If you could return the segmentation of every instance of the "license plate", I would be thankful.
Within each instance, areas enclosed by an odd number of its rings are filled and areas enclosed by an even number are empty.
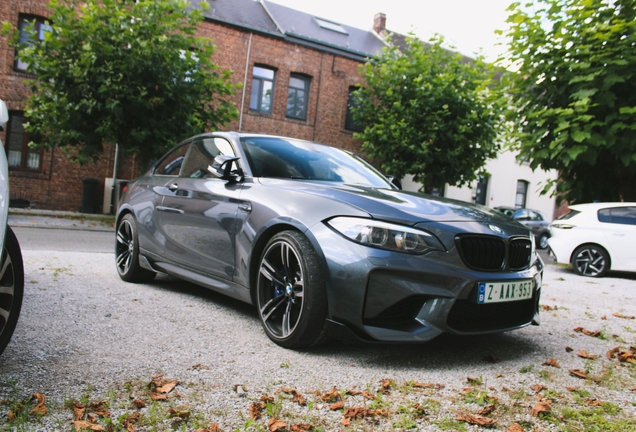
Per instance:
[[[534,280],[532,278],[527,280],[523,280],[500,282],[480,282],[478,285],[478,293],[477,304],[483,304],[517,301],[528,299],[532,297]]]

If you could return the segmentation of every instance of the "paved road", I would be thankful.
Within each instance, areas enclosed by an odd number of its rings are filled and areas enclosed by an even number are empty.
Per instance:
[[[113,252],[114,244],[114,232],[87,231],[79,230],[62,229],[40,228],[28,228],[14,227],[13,229],[19,241],[22,250],[64,251],[102,253],[107,252]]]

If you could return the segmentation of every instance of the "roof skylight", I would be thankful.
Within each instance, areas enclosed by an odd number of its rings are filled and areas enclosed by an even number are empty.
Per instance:
[[[314,17],[314,19],[320,27],[326,29],[340,33],[344,34],[348,34],[348,33],[340,24],[320,18]]]

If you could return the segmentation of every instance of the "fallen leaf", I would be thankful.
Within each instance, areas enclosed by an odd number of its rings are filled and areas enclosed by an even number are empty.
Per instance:
[[[620,314],[622,313],[613,313],[613,316],[620,318],[627,319],[635,319],[635,316]]]
[[[435,384],[429,383],[423,383],[415,381],[416,382],[412,382],[411,386],[418,388],[424,388],[426,389],[435,387]]]
[[[339,423],[342,424],[344,426],[350,426],[350,419],[348,418],[343,418],[343,420]]]
[[[587,359],[595,359],[599,356],[592,354],[590,354],[583,350],[578,350],[577,352],[577,356]]]
[[[250,405],[248,409],[248,411],[251,420],[256,420],[260,418],[261,416],[262,411],[266,406],[265,402],[259,401],[261,402],[255,402]]]
[[[574,330],[575,332],[579,332],[588,336],[594,337],[598,337],[600,335],[600,331],[599,330],[595,331],[591,331],[586,329],[582,327],[576,327]]]
[[[547,388],[545,385],[537,384],[534,385],[530,387],[535,393],[538,393],[543,390]]]
[[[336,410],[340,409],[344,407],[345,401],[341,401],[330,405],[329,408],[329,409],[333,411]]]
[[[542,305],[543,312],[544,311],[552,311],[556,309],[556,307],[552,307],[548,305]]]
[[[298,403],[299,405],[304,406],[307,404],[305,399],[303,395],[298,391],[294,389],[288,387],[284,387],[279,389],[281,391],[288,394],[292,394],[292,398],[291,401],[294,402]]]
[[[172,380],[162,385],[157,387],[156,391],[159,393],[169,393],[179,384],[179,380]]]
[[[560,364],[556,361],[557,360],[553,358],[543,363],[542,365],[547,366],[551,366],[557,368],[561,368]]]
[[[507,432],[525,432],[523,428],[518,424],[514,424],[508,427]]]
[[[133,400],[132,404],[134,408],[139,409],[146,407],[146,403],[142,400],[136,399],[137,400]]]
[[[602,315],[604,316],[601,316],[601,320],[607,320],[607,319],[606,315]]]
[[[186,419],[190,417],[191,413],[190,411],[182,410],[177,410],[170,408],[172,409],[167,410],[168,417],[178,417],[182,419]]]
[[[291,431],[295,432],[310,431],[314,429],[315,428],[311,425],[306,423],[298,423],[300,424],[292,425],[290,428]]]
[[[551,405],[552,401],[550,400],[544,400],[536,403],[532,411],[532,416],[537,417],[542,413],[549,412],[551,411]]]
[[[168,396],[165,394],[160,394],[155,392],[151,392],[150,395],[150,396],[153,401],[166,400],[167,400]]]
[[[104,429],[101,425],[81,420],[77,420],[73,422],[74,427],[75,425],[76,432],[87,431],[85,430],[96,431],[103,431]]]
[[[350,396],[354,396],[361,395],[362,393],[362,392],[351,390],[347,390],[346,394]]]
[[[76,420],[80,420],[84,417],[85,411],[85,406],[78,401],[75,401],[74,404],[73,408],[75,419]]]
[[[566,389],[571,392],[575,391],[579,389],[579,387],[575,386],[566,386]]]
[[[615,358],[617,353],[620,351],[620,347],[618,346],[612,349],[607,352],[607,358],[611,360]]]
[[[268,427],[270,431],[271,432],[275,432],[283,429],[286,427],[286,423],[282,420],[278,420],[273,418],[268,422]]]
[[[630,391],[636,391],[636,385],[633,385],[635,386],[631,388]]]
[[[218,424],[219,423],[212,423],[208,428],[204,429],[198,429],[194,431],[196,432],[220,432],[220,428]]]
[[[375,400],[376,396],[372,394],[365,390],[365,391],[362,392],[362,395],[364,398],[372,401]]]
[[[586,405],[593,407],[600,406],[602,405],[602,402],[599,400],[595,398],[586,398],[584,401]]]
[[[617,356],[618,360],[621,362],[631,362],[636,361],[636,356],[634,353],[630,352],[619,352]]]
[[[337,401],[341,399],[341,396],[336,387],[333,387],[331,390],[321,396],[321,399],[326,402],[333,401]]]
[[[495,404],[491,404],[486,406],[476,413],[478,415],[482,415],[484,416],[489,414],[493,412],[495,408]]]
[[[479,415],[463,414],[459,414],[456,419],[458,421],[462,421],[471,424],[486,427],[491,426],[497,423],[498,421],[497,419],[493,419],[485,417]]]
[[[573,348],[572,348],[568,346],[566,346],[565,349],[566,353],[567,351],[568,353],[573,351]]]
[[[393,380],[387,378],[382,380],[381,379],[381,384],[382,388],[387,389],[389,389],[392,385],[394,383]]]
[[[572,369],[568,371],[572,374],[572,375],[580,378],[587,379],[588,377],[587,373],[584,371],[580,369]]]
[[[483,381],[479,378],[467,377],[467,382],[471,384],[481,384],[482,382]]]
[[[211,368],[209,366],[200,364],[196,364],[192,366],[192,369],[197,370],[210,370]]]
[[[31,415],[38,415],[43,416],[47,414],[47,409],[45,405],[45,396],[41,393],[37,393],[33,394],[32,399],[36,399],[37,401],[37,405],[28,413]]]
[[[164,376],[164,374],[162,373],[158,373],[160,374],[157,374],[151,377],[151,378],[153,381],[158,379]]]

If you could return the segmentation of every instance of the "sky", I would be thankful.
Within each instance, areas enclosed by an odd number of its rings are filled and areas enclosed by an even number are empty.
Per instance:
[[[497,47],[498,37],[493,32],[498,29],[502,30],[506,29],[507,8],[514,0],[269,0],[275,3],[343,24],[362,29],[371,29],[374,15],[379,12],[385,13],[387,18],[387,29],[405,34],[413,30],[420,39],[427,40],[435,33],[443,35],[447,44],[451,44],[464,55],[472,56],[481,49],[487,61],[495,61],[498,56],[505,51],[505,47]]]

